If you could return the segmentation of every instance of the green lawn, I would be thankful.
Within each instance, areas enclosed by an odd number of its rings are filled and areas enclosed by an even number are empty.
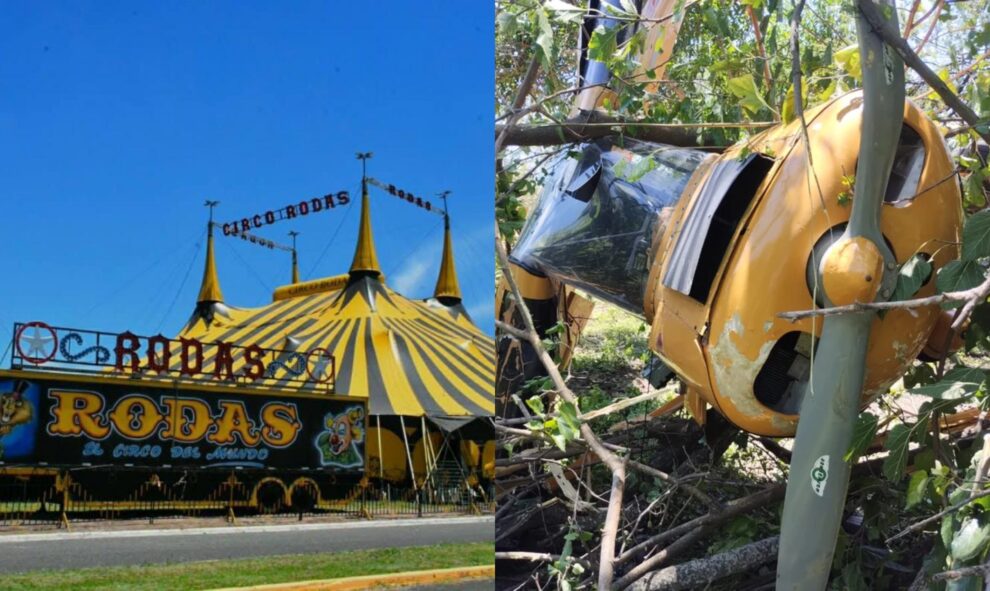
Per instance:
[[[489,542],[464,544],[454,544],[332,553],[173,564],[52,571],[40,571],[4,576],[1,587],[6,590],[136,590],[192,590],[354,576],[384,573],[493,564],[494,545]]]

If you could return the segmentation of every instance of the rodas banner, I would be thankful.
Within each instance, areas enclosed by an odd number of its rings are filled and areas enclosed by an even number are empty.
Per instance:
[[[34,375],[22,377],[11,371],[0,375],[0,462],[23,465],[75,466],[86,465],[174,466],[208,468],[302,468],[352,472],[363,472],[366,407],[364,402],[326,396],[280,396],[243,392],[177,388],[168,384],[115,380],[87,381]]]

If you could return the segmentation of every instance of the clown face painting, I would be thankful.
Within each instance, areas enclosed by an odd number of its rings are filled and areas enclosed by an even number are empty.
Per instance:
[[[327,414],[324,420],[325,431],[321,432],[316,439],[315,444],[321,455],[321,463],[325,466],[334,466],[342,468],[351,468],[363,466],[363,460],[360,444],[364,442],[365,430],[364,424],[365,412],[362,407],[352,407],[339,414]]]

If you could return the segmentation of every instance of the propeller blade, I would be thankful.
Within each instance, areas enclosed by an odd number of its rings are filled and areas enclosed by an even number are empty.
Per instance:
[[[851,465],[843,459],[850,446],[862,395],[868,339],[874,316],[872,312],[827,317],[815,353],[810,385],[803,400],[794,446],[783,512],[776,590],[822,590],[827,585],[846,496]],[[904,111],[904,67],[899,57],[879,39],[860,13],[857,22],[864,88],[862,132],[851,216],[845,233],[824,255],[819,274],[830,302],[837,305],[853,301],[832,301],[839,289],[829,296],[829,285],[842,285],[849,277],[842,275],[853,259],[877,262],[882,277],[867,299],[887,299],[896,280],[896,262],[879,229],[880,209],[895,153]],[[877,6],[896,30],[898,18],[891,4]]]
[[[811,384],[802,404],[801,415],[793,449],[782,521],[777,570],[777,591],[825,589],[828,581],[834,549],[846,496],[850,466],[843,458],[850,445],[859,407],[865,370],[866,338],[873,320],[872,313],[831,317],[826,321],[817,349]]]

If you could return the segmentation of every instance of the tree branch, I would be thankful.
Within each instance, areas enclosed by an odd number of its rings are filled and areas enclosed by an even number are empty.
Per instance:
[[[784,312],[777,315],[781,319],[793,321],[816,316],[826,316],[873,311],[896,309],[910,309],[936,305],[946,302],[965,302],[964,306],[953,322],[952,328],[957,330],[964,325],[975,306],[984,301],[990,296],[990,275],[988,275],[980,285],[966,290],[944,293],[917,299],[888,302],[857,303],[841,306],[792,312]]]
[[[680,553],[688,549],[695,543],[706,536],[715,528],[733,517],[759,508],[783,498],[786,488],[786,483],[781,483],[726,504],[721,511],[715,511],[665,531],[628,550],[619,557],[619,562],[627,561],[659,543],[688,532],[654,555],[638,564],[614,583],[613,590],[624,589]]]
[[[500,151],[509,133],[513,128],[515,124],[522,115],[521,110],[525,102],[525,99],[536,80],[539,70],[540,61],[538,53],[535,51],[526,73],[517,91],[512,107],[513,112],[501,133],[496,133],[495,148],[496,158]]]
[[[665,568],[648,574],[629,587],[633,591],[675,591],[700,588],[706,588],[712,581],[751,570],[762,564],[776,559],[779,543],[779,536],[773,536],[729,551]]]
[[[591,140],[620,133],[626,137],[681,147],[709,147],[722,148],[726,146],[717,145],[714,138],[700,130],[716,128],[763,128],[773,126],[774,122],[709,123],[669,124],[633,121],[611,117],[598,112],[587,112],[576,118],[572,118],[560,123],[525,127],[504,125],[495,125],[496,137],[504,137],[503,144],[519,146],[550,146]]]
[[[622,495],[625,482],[625,459],[610,451],[586,422],[581,422],[580,431],[583,438],[593,453],[600,458],[612,472],[613,478],[606,519],[603,527],[598,584],[601,591],[606,591],[612,584],[615,543],[621,512]],[[513,276],[504,244],[499,239],[496,243],[498,258],[505,278],[516,302],[526,330],[521,334],[529,343],[541,361],[561,398],[579,408],[578,400],[566,384],[556,364],[544,348],[523,297]]]
[[[979,134],[986,142],[990,143],[990,134],[985,127],[981,129],[987,122],[981,121],[977,114],[954,93],[948,87],[920,58],[910,47],[897,31],[892,30],[886,23],[875,4],[872,0],[857,0],[857,6],[871,26],[883,41],[898,53],[905,63],[909,67],[919,74],[924,81],[941,97],[947,106],[955,112]]]

